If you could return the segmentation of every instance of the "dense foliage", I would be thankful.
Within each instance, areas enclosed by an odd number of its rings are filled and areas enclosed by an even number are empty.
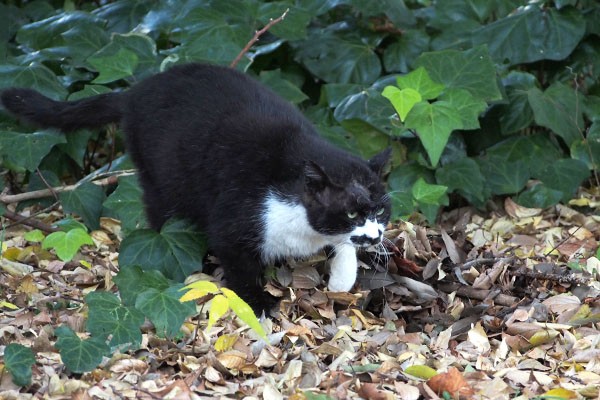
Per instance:
[[[263,35],[237,66],[301,108],[327,140],[367,158],[392,145],[394,152],[389,181],[396,217],[410,214],[416,209],[433,223],[441,206],[469,203],[483,209],[495,195],[510,195],[520,205],[545,208],[569,200],[588,177],[596,180],[600,160],[600,5],[594,0],[525,1],[521,0],[408,0],[404,1],[310,0],[267,2],[256,0],[139,0],[84,2],[35,0],[0,3],[0,25],[5,26],[1,45],[0,87],[19,86],[34,88],[54,99],[71,100],[106,92],[124,90],[144,78],[177,64],[194,61],[230,64],[258,29],[290,8],[286,18]],[[64,211],[79,216],[88,228],[97,229],[101,215],[121,219],[125,237],[121,246],[119,283],[124,307],[116,297],[88,298],[91,316],[94,308],[111,321],[88,320],[88,331],[100,338],[113,334],[111,343],[94,339],[83,341],[66,329],[56,332],[61,338],[57,347],[91,353],[97,358],[73,361],[72,371],[87,371],[108,348],[140,341],[136,331],[145,314],[162,332],[172,337],[193,307],[176,302],[179,295],[169,279],[180,281],[200,265],[206,249],[204,238],[185,221],[172,220],[159,233],[145,228],[139,188],[134,176],[121,176],[117,186],[102,187],[89,182],[105,171],[133,168],[123,151],[122,133],[111,126],[100,132],[83,131],[64,135],[48,130],[35,130],[0,111],[0,144],[5,184],[13,191],[30,191],[65,182],[81,182],[77,189],[58,194]],[[73,244],[65,234],[55,236],[48,247],[67,246],[71,255]],[[67,222],[63,230],[78,229],[81,236],[81,227]],[[149,275],[135,266],[164,273]],[[52,198],[39,203],[52,204]]]

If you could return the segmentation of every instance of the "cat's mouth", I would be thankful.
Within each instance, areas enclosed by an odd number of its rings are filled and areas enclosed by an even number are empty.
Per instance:
[[[381,235],[377,237],[371,237],[366,235],[363,235],[359,236],[351,236],[350,239],[351,243],[356,247],[361,248],[365,248],[373,246],[378,244],[381,243],[382,239],[382,235]]]

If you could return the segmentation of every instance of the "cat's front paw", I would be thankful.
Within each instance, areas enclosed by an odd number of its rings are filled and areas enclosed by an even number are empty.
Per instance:
[[[355,279],[344,279],[344,277],[340,277],[336,278],[332,276],[328,283],[328,290],[335,292],[347,292],[351,290],[355,282]]]

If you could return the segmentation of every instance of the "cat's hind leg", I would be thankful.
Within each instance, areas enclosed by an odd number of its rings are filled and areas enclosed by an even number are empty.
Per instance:
[[[225,287],[232,290],[245,301],[249,304],[259,318],[264,310],[266,316],[269,316],[272,309],[279,300],[265,291],[262,281],[264,269],[264,265],[257,256],[242,250],[234,251],[228,249],[220,251],[215,249],[215,254],[219,259],[224,270],[225,278]]]
[[[328,284],[329,291],[344,292],[350,291],[354,285],[357,275],[358,264],[356,254],[356,248],[351,244],[345,243],[336,247],[334,256],[330,262],[330,276]]]

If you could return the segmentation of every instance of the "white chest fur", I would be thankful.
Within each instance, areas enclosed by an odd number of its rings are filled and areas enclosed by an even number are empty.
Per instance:
[[[268,262],[283,258],[295,257],[299,258],[311,256],[327,245],[335,246],[350,239],[348,235],[324,235],[314,230],[309,223],[306,210],[303,205],[282,200],[275,195],[271,194],[267,198],[264,204],[263,221],[264,233],[261,251],[263,259]]]

